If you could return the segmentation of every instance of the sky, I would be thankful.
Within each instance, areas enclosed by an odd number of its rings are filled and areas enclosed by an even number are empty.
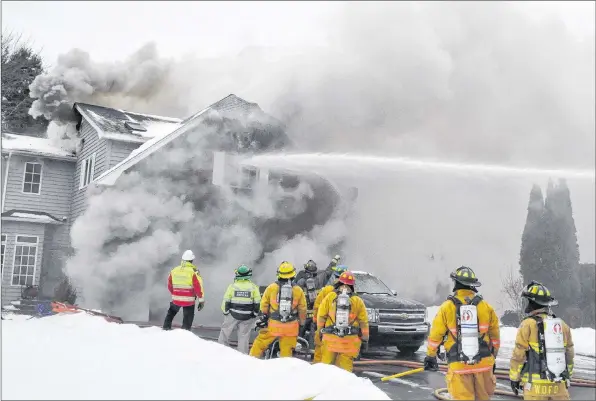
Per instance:
[[[2,25],[4,31],[11,30],[21,33],[24,38],[30,38],[36,47],[41,48],[46,63],[51,65],[59,54],[66,52],[74,47],[85,49],[98,61],[121,60],[149,41],[156,41],[161,55],[175,57],[187,54],[203,57],[214,57],[236,54],[247,46],[263,46],[290,50],[305,46],[325,46],[329,39],[326,32],[314,28],[336,11],[342,2],[174,2],[149,1],[145,2],[103,2],[99,1],[55,2],[2,1]],[[560,17],[571,31],[580,36],[594,33],[594,2],[513,2],[520,8],[536,19]]]

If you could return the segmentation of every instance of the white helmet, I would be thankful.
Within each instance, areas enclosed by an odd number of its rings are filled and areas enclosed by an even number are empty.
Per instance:
[[[183,253],[182,257],[182,260],[185,261],[193,261],[195,258],[195,256],[192,250],[187,250]]]

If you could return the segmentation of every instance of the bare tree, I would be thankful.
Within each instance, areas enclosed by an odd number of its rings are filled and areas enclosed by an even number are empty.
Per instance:
[[[505,295],[505,298],[509,306],[513,312],[517,313],[518,317],[522,319],[524,315],[524,303],[521,294],[524,288],[523,278],[516,271],[513,267],[510,267],[508,272],[501,278],[502,286],[501,292]]]

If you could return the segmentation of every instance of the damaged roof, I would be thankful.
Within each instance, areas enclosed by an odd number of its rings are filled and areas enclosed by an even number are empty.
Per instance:
[[[138,113],[83,103],[77,102],[73,107],[76,113],[86,119],[93,128],[97,131],[100,138],[137,143],[143,143],[150,139],[173,131],[179,127],[182,120],[177,118],[167,117]]]
[[[103,185],[113,185],[123,172],[135,165],[183,134],[188,132],[203,122],[203,118],[207,115],[210,110],[219,112],[236,114],[237,112],[241,116],[259,119],[269,124],[276,124],[281,125],[282,123],[266,113],[255,103],[248,102],[234,94],[230,94],[224,98],[182,121],[176,129],[170,132],[166,132],[149,140],[132,152],[128,157],[118,164],[98,177],[95,181],[96,184]]]
[[[76,157],[75,152],[69,150],[55,143],[51,140],[47,138],[16,134],[6,133],[2,132],[1,137],[2,139],[1,144],[3,153],[7,153],[12,152],[25,155],[40,156],[56,159],[72,161],[76,161]]]
[[[66,217],[62,220],[50,214],[45,212],[22,210],[13,209],[2,213],[1,216],[2,220],[30,222],[45,224],[62,224],[66,221]]]

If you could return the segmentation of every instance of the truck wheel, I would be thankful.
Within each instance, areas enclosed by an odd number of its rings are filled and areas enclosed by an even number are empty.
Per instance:
[[[401,354],[403,356],[411,356],[421,347],[419,346],[399,346],[398,348],[399,354]]]

